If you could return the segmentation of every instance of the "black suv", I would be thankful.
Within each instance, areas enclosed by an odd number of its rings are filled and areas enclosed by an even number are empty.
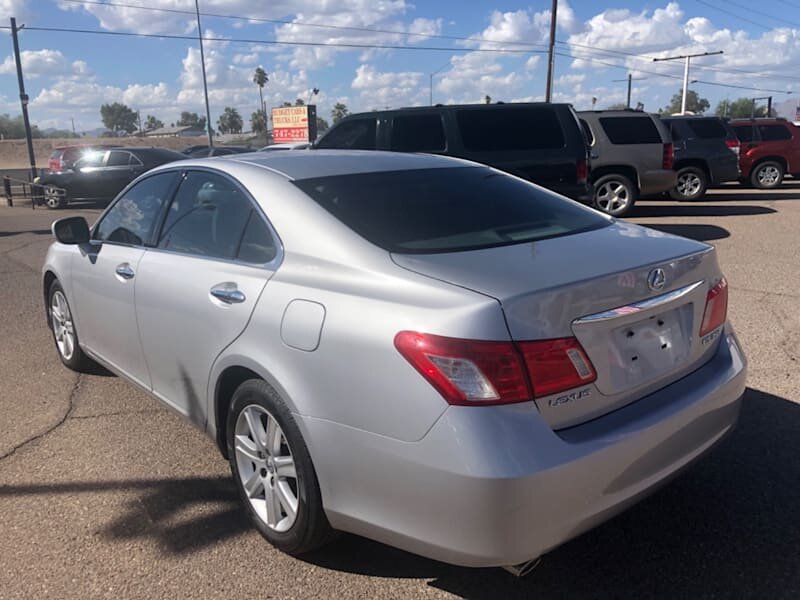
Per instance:
[[[590,178],[594,188],[594,207],[615,217],[624,216],[632,210],[639,195],[651,195],[660,194],[674,188],[676,184],[676,173],[672,170],[673,150],[669,131],[658,117],[645,112],[628,110],[610,110],[606,111],[584,111],[578,113],[590,150]]]
[[[433,153],[463,158],[486,164],[511,173],[577,200],[588,203],[592,200],[588,180],[587,147],[574,110],[569,104],[512,103],[485,105],[456,105],[407,108],[349,115],[331,128],[313,147],[324,149],[354,149]]]
[[[675,200],[696,200],[702,198],[708,186],[739,179],[739,141],[731,127],[719,117],[675,116],[662,119],[670,129],[675,150],[674,168],[678,174],[677,186],[669,193]]]

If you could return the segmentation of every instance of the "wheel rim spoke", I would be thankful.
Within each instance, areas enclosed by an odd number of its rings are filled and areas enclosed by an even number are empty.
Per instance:
[[[284,532],[290,529],[296,521],[299,508],[298,491],[300,483],[294,459],[285,436],[277,420],[265,409],[259,405],[252,404],[241,411],[237,419],[234,432],[234,455],[239,483],[255,514],[272,530]]]

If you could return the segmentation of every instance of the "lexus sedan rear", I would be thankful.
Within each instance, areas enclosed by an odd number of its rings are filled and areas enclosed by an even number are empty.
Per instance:
[[[58,221],[43,270],[49,324],[63,364],[78,371],[98,362],[139,386],[207,432],[228,459],[244,508],[255,527],[277,548],[299,555],[326,543],[335,529],[352,532],[439,560],[468,566],[511,566],[527,562],[625,509],[712,447],[736,424],[747,364],[726,315],[728,288],[711,246],[618,221],[520,179],[485,166],[450,158],[396,153],[316,150],[239,155],[228,160],[189,160],[158,167],[124,189],[91,229],[80,217]]]

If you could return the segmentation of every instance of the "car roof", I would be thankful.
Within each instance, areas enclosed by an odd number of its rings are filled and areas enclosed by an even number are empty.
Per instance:
[[[283,175],[289,179],[295,180],[319,177],[373,172],[456,167],[463,166],[479,166],[469,161],[450,157],[417,153],[407,153],[364,150],[332,150],[310,149],[290,152],[258,152],[230,155],[221,159],[213,159],[197,160],[204,166],[219,166],[221,160],[245,163],[262,167]]]

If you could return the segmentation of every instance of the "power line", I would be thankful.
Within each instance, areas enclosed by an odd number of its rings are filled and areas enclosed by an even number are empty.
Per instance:
[[[769,31],[773,29],[758,22],[723,8],[717,6],[703,0],[695,0],[699,3],[723,13],[738,19],[742,20],[762,29]]]
[[[745,74],[757,77],[776,80],[783,80],[795,82],[800,82],[800,77],[795,77],[784,75],[780,75],[762,71],[758,72],[730,67],[718,67],[706,65],[693,65],[693,68],[731,74]],[[557,44],[587,49],[586,52],[593,51],[620,55],[644,61],[651,62],[654,57],[644,54],[640,54],[619,50],[605,49],[593,46],[567,41],[557,40]],[[635,66],[632,70],[638,70]]]
[[[366,44],[330,42],[310,42],[218,37],[203,37],[203,41],[212,42],[222,42],[313,47],[327,47],[361,49],[381,49],[427,51],[443,51],[452,53],[479,52],[507,54],[527,54],[546,53],[546,50],[534,50],[494,49],[482,48],[468,49],[457,47],[387,45],[385,44]],[[85,34],[145,38],[186,40],[197,41],[197,36],[171,34],[154,34],[69,28],[33,26],[26,26],[25,30],[34,31]],[[11,29],[7,26],[0,26],[0,29]]]
[[[768,13],[754,9],[733,0],[726,0],[726,4],[729,4],[745,10],[751,13],[765,17],[786,24],[796,26],[800,26],[800,23],[796,22],[790,21],[782,17],[777,17]]]
[[[762,88],[758,88],[699,80],[695,80],[696,83],[721,87],[743,89],[751,91],[767,92],[788,94],[792,94],[792,91]],[[607,62],[588,56],[577,56],[573,54],[565,53],[557,53],[558,56],[566,57],[604,65],[609,67],[623,69],[630,69],[627,65]],[[681,80],[682,76],[636,68],[635,71],[646,74],[662,77]]]
[[[539,44],[530,42],[493,40],[480,37],[472,37],[425,33],[363,27],[301,22],[282,19],[273,19],[214,13],[200,12],[200,16],[215,18],[306,27],[336,30],[341,30],[420,37],[431,39],[442,39],[475,42],[480,42],[542,48],[546,48],[547,44]],[[148,11],[195,16],[194,12],[187,10],[138,5],[119,2],[108,2],[100,0],[60,0],[65,2],[83,5],[87,4],[100,6],[126,8]]]

